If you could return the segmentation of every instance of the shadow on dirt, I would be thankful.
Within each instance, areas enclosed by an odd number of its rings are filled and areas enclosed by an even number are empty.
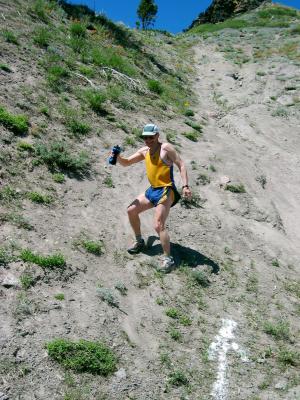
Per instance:
[[[218,274],[220,268],[218,264],[211,259],[207,257],[195,250],[178,244],[171,243],[171,252],[174,258],[177,267],[183,264],[192,268],[197,266],[206,265],[211,267],[211,273]],[[158,255],[162,253],[162,249],[160,244],[155,244],[153,243],[160,238],[156,236],[150,236],[146,242],[146,249],[142,252],[150,256],[154,256]]]

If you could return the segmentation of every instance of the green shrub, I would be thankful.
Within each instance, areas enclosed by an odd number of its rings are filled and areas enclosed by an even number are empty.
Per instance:
[[[53,180],[57,183],[61,183],[60,184],[65,182],[65,175],[61,173],[54,173],[52,176]]]
[[[198,142],[198,140],[200,136],[198,132],[194,131],[190,131],[188,132],[184,132],[183,135],[188,139],[194,142]]]
[[[201,34],[210,33],[225,29],[239,29],[244,28],[250,25],[251,27],[251,24],[244,20],[233,19],[229,19],[225,21],[220,23],[214,24],[210,23],[198,25],[189,31],[192,33],[199,33]]]
[[[102,93],[98,91],[94,90],[86,90],[85,93],[86,100],[87,100],[89,105],[93,111],[100,114],[100,115],[107,112],[106,111],[104,107],[104,104],[107,99],[106,93]]]
[[[47,344],[47,348],[49,357],[61,364],[64,368],[73,370],[80,373],[84,372],[106,376],[112,373],[116,370],[116,358],[112,351],[108,347],[101,343],[82,340],[75,342],[65,339],[55,339]]]
[[[290,33],[293,35],[299,35],[300,33],[300,24],[296,26],[290,30]]]
[[[2,71],[9,72],[9,73],[12,72],[12,69],[8,66],[5,64],[0,64],[0,68]]]
[[[167,312],[165,312],[168,317],[175,319],[179,318],[179,313],[177,309],[175,308],[170,308],[165,311]]]
[[[32,16],[36,17],[42,21],[42,22],[47,23],[49,22],[48,11],[49,7],[49,3],[44,0],[35,0],[30,6],[28,11]]]
[[[66,266],[66,262],[63,255],[61,254],[56,254],[49,256],[43,256],[36,254],[34,254],[31,250],[27,249],[21,251],[20,258],[25,262],[29,262],[40,266],[44,268],[64,267]]]
[[[87,135],[91,130],[91,128],[87,123],[77,120],[79,119],[73,118],[67,121],[67,125],[70,130],[76,138]]]
[[[258,11],[257,14],[260,18],[265,18],[272,19],[272,17],[281,17],[285,16],[292,17],[297,17],[297,10],[291,8],[281,7],[272,7],[268,8],[261,10]]]
[[[19,228],[20,228],[28,230],[33,230],[34,228],[23,216],[15,213],[5,214],[4,219],[1,215],[1,219],[5,221],[9,221],[10,222]]]
[[[159,81],[151,79],[147,82],[148,89],[152,92],[157,93],[155,94],[161,95],[163,93],[164,89],[162,85]]]
[[[4,188],[0,190],[0,201],[5,203],[9,203],[13,201],[14,200],[18,199],[19,195],[14,189],[9,186],[5,186]]]
[[[49,46],[51,37],[51,33],[48,28],[40,27],[38,27],[34,30],[33,35],[33,42],[38,45],[38,46],[47,48]]]
[[[87,153],[82,152],[75,156],[71,154],[67,148],[66,144],[61,142],[55,142],[51,144],[49,148],[45,145],[40,144],[40,145],[35,146],[35,154],[38,158],[39,162],[46,164],[51,171],[55,171],[60,170],[74,173],[85,174],[89,171],[90,167],[90,162]]]
[[[29,125],[28,117],[23,115],[14,115],[5,110],[4,108],[0,106],[0,124],[1,124],[14,133],[19,135],[28,133]]]
[[[97,289],[97,294],[100,298],[102,301],[106,302],[110,306],[119,308],[119,303],[118,299],[114,296],[113,292],[109,288],[99,287]]]
[[[184,110],[183,115],[189,117],[193,117],[195,115],[193,110],[189,109],[185,109],[187,110]]]
[[[294,366],[296,367],[300,365],[300,353],[294,350],[285,349],[281,349],[278,354],[278,361],[284,365],[287,366]]]
[[[185,120],[185,124],[191,127],[195,130],[199,132],[202,132],[203,129],[201,125],[191,120]]]
[[[125,285],[124,283],[120,282],[119,282],[115,285],[115,289],[117,289],[123,296],[127,295],[128,289]]]
[[[204,186],[205,185],[210,183],[210,179],[209,176],[204,173],[202,173],[198,175],[196,183],[198,185],[200,184]]]
[[[204,287],[208,287],[210,283],[208,278],[204,271],[193,271],[191,275],[192,277],[192,278],[197,285]]]
[[[11,256],[7,251],[6,249],[0,247],[0,265],[2,265],[4,266],[8,264],[12,261],[12,257]]]
[[[271,335],[276,339],[278,339],[289,340],[290,334],[289,324],[286,321],[280,320],[275,323],[269,321],[265,322],[263,328],[265,333]]]
[[[17,45],[19,45],[19,42],[17,38],[13,32],[9,30],[4,30],[3,29],[2,34],[7,42],[10,43]]]
[[[172,386],[179,386],[188,385],[188,379],[184,374],[182,371],[176,370],[169,375],[169,381]]]
[[[77,37],[85,37],[86,35],[86,26],[83,24],[79,22],[75,22],[71,24],[70,28],[70,32],[72,36]]]
[[[84,240],[86,241],[82,241],[82,245],[88,252],[99,256],[103,254],[104,252],[104,245],[102,241],[100,241]]]
[[[60,91],[63,89],[64,85],[65,79],[69,77],[69,72],[66,68],[62,66],[57,64],[58,65],[51,65],[47,70],[48,73],[46,78],[49,85],[52,89],[56,91]]]
[[[176,341],[180,341],[182,339],[182,335],[180,331],[175,328],[171,328],[169,332],[170,333],[170,337],[174,340]]]
[[[61,301],[65,299],[65,297],[63,293],[59,293],[57,294],[53,297],[57,300]]]
[[[27,195],[28,199],[35,203],[42,204],[51,204],[53,200],[54,199],[50,196],[41,194],[42,193],[34,192],[29,192]]]
[[[243,184],[239,184],[235,185],[231,184],[227,184],[224,189],[234,193],[246,193],[246,192],[245,188]]]
[[[23,289],[27,290],[34,285],[35,281],[35,280],[33,276],[27,273],[24,273],[24,274],[20,276],[20,281]]]
[[[136,69],[132,65],[132,61],[127,60],[127,59],[119,54],[115,48],[107,48],[103,47],[101,48],[94,48],[92,51],[92,59],[93,63],[99,66],[108,67],[118,70],[120,72],[125,74],[129,76],[136,76]]]
[[[22,151],[33,152],[34,152],[34,147],[33,145],[29,143],[24,141],[19,141],[21,142],[18,142],[17,146],[18,150]]]

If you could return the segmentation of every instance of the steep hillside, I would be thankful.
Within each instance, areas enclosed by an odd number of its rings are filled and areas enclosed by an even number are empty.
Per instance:
[[[0,300],[0,399],[45,400],[183,400],[294,400],[300,398],[299,300],[300,292],[299,267],[300,159],[299,13],[294,10],[277,6],[263,8],[217,25],[205,24],[177,37],[162,32],[129,30],[104,18],[75,20],[53,2],[19,0],[12,4],[1,1],[0,71],[1,77],[0,110]],[[177,268],[166,276],[156,270],[162,250],[153,228],[151,210],[142,216],[143,233],[148,245],[144,253],[132,257],[125,251],[132,238],[125,207],[147,186],[143,163],[127,168],[108,166],[107,159],[111,145],[121,144],[127,156],[141,146],[139,135],[142,127],[149,120],[161,126],[163,139],[173,143],[187,164],[193,195],[192,202],[183,201],[171,210],[168,224]],[[177,171],[174,179],[181,185]]]

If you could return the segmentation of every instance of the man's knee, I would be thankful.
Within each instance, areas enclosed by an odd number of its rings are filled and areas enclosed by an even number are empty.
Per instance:
[[[136,205],[134,204],[132,204],[127,207],[127,212],[128,216],[134,216],[138,214]]]
[[[158,234],[164,230],[165,230],[165,225],[162,220],[158,219],[156,220],[155,220],[154,224],[154,228],[155,230]]]

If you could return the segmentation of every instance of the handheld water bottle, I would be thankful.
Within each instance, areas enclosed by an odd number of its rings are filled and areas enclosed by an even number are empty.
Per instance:
[[[117,160],[117,156],[119,155],[122,150],[120,146],[119,145],[115,145],[112,149],[112,156],[110,156],[108,160],[109,164],[114,165],[116,165]]]

